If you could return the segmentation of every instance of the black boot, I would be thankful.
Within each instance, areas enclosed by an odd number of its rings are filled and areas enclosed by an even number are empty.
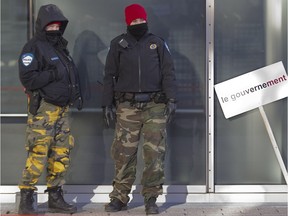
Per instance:
[[[76,206],[71,205],[65,202],[63,196],[63,191],[61,187],[52,187],[54,188],[49,188],[44,192],[48,192],[48,204],[49,212],[58,213],[69,213],[71,214],[76,212],[77,210]]]
[[[157,214],[159,213],[158,206],[156,204],[156,199],[155,197],[151,197],[147,199],[145,199],[145,211],[147,215],[150,214]]]
[[[21,197],[20,198],[20,202],[18,212],[18,214],[37,214],[34,208],[33,207],[34,198],[33,197],[34,190],[30,189],[21,189],[20,193]]]
[[[105,207],[105,211],[108,212],[115,212],[123,210],[127,210],[127,204],[121,202],[119,199],[114,198],[112,199],[111,199],[110,203],[108,203]]]

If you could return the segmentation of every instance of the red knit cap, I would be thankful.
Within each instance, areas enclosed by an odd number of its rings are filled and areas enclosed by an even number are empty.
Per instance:
[[[125,8],[125,20],[127,25],[129,26],[133,20],[140,18],[145,20],[146,22],[147,20],[147,15],[145,10],[144,7],[138,4],[131,4]]]
[[[49,23],[45,26],[47,26],[51,25],[56,24],[60,26],[61,26],[62,23],[59,21],[54,21]]]

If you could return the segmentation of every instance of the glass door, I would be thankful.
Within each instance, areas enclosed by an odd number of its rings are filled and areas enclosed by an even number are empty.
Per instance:
[[[215,3],[215,84],[282,60],[287,72],[287,1],[283,0],[244,0],[240,1],[222,0],[217,0]],[[227,120],[225,119],[219,103],[215,100],[215,126],[216,130],[215,141],[215,185],[280,185],[286,184],[274,152],[262,118],[258,109],[253,110]],[[284,162],[287,168],[287,98],[264,106],[267,115]]]
[[[205,82],[206,78],[205,57],[205,30],[206,26],[205,20],[206,8],[205,1],[201,0],[188,1],[184,0],[176,1],[171,0],[147,1],[137,1],[146,8],[148,15],[148,25],[151,32],[163,38],[168,44],[174,60],[178,85],[178,109],[174,121],[168,126],[168,142],[166,162],[166,185],[189,185],[202,186],[205,193],[206,177],[206,132],[205,97],[206,93]],[[127,31],[124,16],[124,7],[134,2],[113,0],[108,2],[104,0],[95,1],[91,0],[80,1],[76,0],[38,0],[32,1],[36,18],[40,6],[51,3],[57,5],[69,20],[64,36],[69,42],[68,47],[79,69],[81,82],[83,83],[84,109],[80,112],[72,109],[72,127],[75,137],[76,145],[72,153],[72,162],[67,181],[68,185],[111,185],[113,177],[113,163],[110,157],[110,147],[112,142],[114,130],[103,128],[102,111],[100,103],[102,92],[102,84],[104,65],[110,42],[116,36]],[[8,144],[17,138],[17,144],[24,147],[15,154],[23,155],[15,166],[21,167],[25,160],[24,144],[25,136],[25,116],[23,121],[2,124],[5,138],[2,142],[2,147],[8,150],[14,146]],[[2,184],[17,184],[21,172],[7,171],[2,174]],[[26,107],[26,97],[23,93],[17,96],[24,102],[18,105],[17,100],[13,101],[17,108],[14,112],[25,115]],[[12,157],[6,157],[2,164],[15,164]],[[135,184],[139,184],[139,180],[141,173],[141,160],[139,160],[139,171]],[[4,109],[9,113],[9,103],[3,103]],[[42,175],[39,184],[45,184],[45,175]],[[17,76],[13,78],[15,82],[19,82]],[[19,137],[13,135],[16,129]]]

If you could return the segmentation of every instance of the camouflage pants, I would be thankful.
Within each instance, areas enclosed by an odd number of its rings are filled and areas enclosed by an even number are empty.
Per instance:
[[[164,182],[164,164],[166,141],[166,117],[163,115],[165,104],[157,104],[153,102],[149,102],[142,110],[130,106],[129,102],[119,103],[116,111],[117,119],[115,135],[111,150],[111,155],[115,163],[115,176],[113,182],[113,190],[110,194],[110,198],[116,198],[125,203],[129,203],[129,198],[128,194],[131,192],[131,188],[135,180],[136,176],[137,152],[140,136],[141,134],[143,137],[143,152],[144,168],[141,181],[142,187],[142,194],[145,198],[156,197],[163,192],[162,186]]]
[[[22,178],[19,184],[19,189],[37,189],[35,186],[45,167],[47,167],[47,174],[46,179],[47,183],[47,187],[52,187],[64,185],[64,177],[69,166],[70,161],[69,154],[74,145],[74,139],[70,132],[69,113],[68,115],[69,107],[64,107],[64,108],[53,105],[42,100],[40,106],[36,115],[34,116],[28,113],[28,119],[26,133],[26,150],[28,151],[28,155],[25,167],[23,171]]]

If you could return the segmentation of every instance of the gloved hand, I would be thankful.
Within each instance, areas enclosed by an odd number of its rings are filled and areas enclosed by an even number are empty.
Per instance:
[[[82,110],[83,106],[83,101],[81,96],[80,97],[79,95],[77,108],[79,111]]]
[[[164,115],[167,116],[167,122],[168,124],[171,120],[176,111],[176,100],[174,99],[169,99],[166,105],[166,107],[164,111]]]
[[[115,116],[115,112],[113,110],[112,106],[107,106],[103,108],[104,121],[107,127],[109,128],[112,124],[113,120],[114,122]]]
[[[78,109],[79,111],[82,110],[83,106],[83,99],[81,94],[81,90],[80,89],[79,84],[76,84],[72,86],[71,91],[71,99],[70,99],[72,103],[70,104],[72,105]]]

